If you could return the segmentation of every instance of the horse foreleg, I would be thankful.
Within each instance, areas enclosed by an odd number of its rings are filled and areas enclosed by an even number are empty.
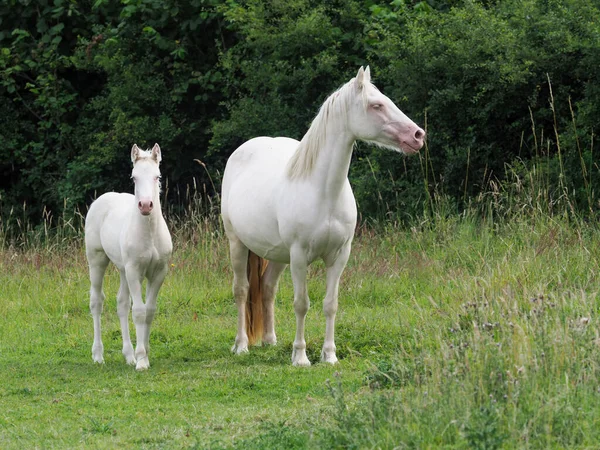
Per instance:
[[[248,249],[236,236],[229,236],[230,246],[230,255],[233,272],[233,293],[236,303],[238,311],[238,315],[237,332],[234,344],[231,351],[239,354],[248,352],[248,338],[246,330],[245,318],[246,312],[246,305],[249,287],[247,271]]]
[[[307,283],[306,279],[307,273],[307,263],[305,255],[301,250],[295,253],[297,254],[292,253],[290,266],[294,290],[294,309],[296,317],[296,335],[293,345],[292,362],[294,366],[310,366],[310,362],[306,354],[306,344],[304,335],[305,319],[308,310],[310,306],[310,302],[307,290]]]
[[[149,351],[149,338],[151,325],[155,315],[158,295],[160,289],[166,276],[169,267],[166,264],[158,270],[148,282],[146,292],[146,330],[144,338],[144,344],[147,354]]]
[[[279,278],[284,269],[288,265],[274,262],[270,262],[263,276],[263,285],[264,331],[262,339],[263,344],[274,345],[277,343],[274,322],[274,303],[278,285]]]
[[[123,344],[122,353],[126,360],[127,364],[132,365],[136,365],[136,360],[133,347],[130,336],[129,325],[129,314],[131,307],[131,303],[130,294],[125,271],[121,271],[120,285],[117,297],[117,312],[119,319],[121,328]]]
[[[127,281],[131,297],[133,303],[132,310],[133,321],[136,329],[136,346],[135,350],[136,370],[144,370],[149,368],[149,362],[145,345],[146,339],[146,307],[142,298],[142,278],[137,268],[129,266],[125,266]]]
[[[93,255],[88,255],[90,279],[91,283],[90,292],[90,311],[93,319],[94,331],[94,336],[92,350],[92,357],[94,362],[99,363],[104,363],[103,354],[103,345],[101,335],[101,315],[105,296],[102,289],[104,276],[109,260],[104,254],[97,253]]]
[[[340,278],[349,258],[350,250],[350,245],[347,245],[331,265],[327,265],[326,295],[323,304],[323,310],[326,322],[325,338],[321,354],[321,361],[335,364],[338,360],[336,354],[336,348],[334,338],[335,319],[338,307],[338,295]]]

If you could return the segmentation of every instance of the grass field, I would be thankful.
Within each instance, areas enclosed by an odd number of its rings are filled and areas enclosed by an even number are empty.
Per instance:
[[[0,260],[0,448],[237,448],[241,449],[348,448],[596,448],[600,439],[600,338],[598,320],[600,234],[595,225],[566,215],[529,212],[499,219],[482,219],[473,215],[435,215],[416,220],[413,227],[378,226],[377,231],[364,226],[357,233],[351,259],[342,280],[336,335],[340,363],[334,366],[318,363],[323,337],[324,266],[317,264],[311,267],[309,289],[312,303],[306,329],[310,368],[292,368],[290,356],[295,327],[289,271],[282,278],[276,309],[278,346],[253,348],[244,356],[230,354],[235,335],[236,310],[231,293],[226,241],[218,229],[207,224],[195,230],[175,230],[175,247],[171,269],[159,298],[159,307],[151,335],[150,371],[138,373],[123,361],[115,298],[119,280],[116,270],[108,270],[103,326],[106,365],[95,365],[91,360],[92,324],[89,310],[87,269],[80,235],[57,243],[19,248],[3,245]]]

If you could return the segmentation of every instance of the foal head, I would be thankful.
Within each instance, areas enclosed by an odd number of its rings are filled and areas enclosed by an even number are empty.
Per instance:
[[[138,146],[134,144],[131,151],[131,159],[133,163],[132,178],[135,185],[135,199],[139,210],[142,215],[147,216],[151,214],[159,195],[160,189],[160,175],[159,164],[161,160],[161,151],[159,145],[155,144],[151,151],[147,151],[141,150]]]
[[[360,68],[355,79],[350,81],[354,94],[348,115],[349,127],[354,133],[357,139],[362,140],[408,154],[416,153],[422,147],[424,142],[425,132],[409,118],[386,96],[381,93],[370,81],[370,70],[368,65],[366,69]]]

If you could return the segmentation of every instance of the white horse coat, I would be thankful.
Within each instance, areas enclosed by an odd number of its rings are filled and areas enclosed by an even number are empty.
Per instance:
[[[240,353],[248,351],[250,322],[246,323],[248,296],[250,289],[247,273],[249,252],[270,261],[262,276],[264,305],[250,315],[262,314],[265,322],[262,337],[263,343],[276,344],[273,305],[278,279],[285,266],[290,263],[294,288],[294,305],[297,327],[292,356],[293,365],[309,366],[304,337],[304,318],[310,305],[306,285],[306,272],[309,264],[320,257],[327,267],[327,291],[323,307],[326,320],[326,334],[321,356],[322,361],[335,363],[334,323],[337,309],[339,281],[348,259],[357,219],[356,203],[347,177],[354,143],[358,139],[412,154],[422,147],[425,133],[371,84],[368,66],[327,99],[301,142],[285,137],[258,137],[244,143],[229,157],[223,177],[221,212],[225,230],[230,242],[230,253],[234,275],[233,289],[238,309],[238,329],[233,351]]]
[[[135,194],[110,192],[104,194],[92,203],[85,220],[85,242],[91,282],[90,297],[90,307],[94,324],[94,341],[92,349],[93,360],[98,363],[104,363],[100,319],[105,297],[102,288],[105,271],[110,260],[118,268],[121,278],[117,299],[118,303],[117,309],[123,336],[123,354],[128,364],[136,364],[136,369],[143,370],[149,367],[148,355],[150,327],[155,314],[158,292],[165,278],[172,249],[171,237],[161,211],[160,202],[159,164],[161,160],[160,147],[156,144],[151,151],[142,151],[135,144],[130,154],[134,166],[131,174],[135,184]],[[133,318],[136,329],[137,342],[135,354],[130,340],[128,320],[132,297],[133,303]],[[148,279],[146,290],[146,304],[142,298],[142,281]]]

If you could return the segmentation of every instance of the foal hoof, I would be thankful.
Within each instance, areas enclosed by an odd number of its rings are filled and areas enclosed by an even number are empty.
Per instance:
[[[102,344],[96,345],[98,344],[94,344],[92,348],[92,358],[95,363],[102,364],[104,363],[103,352],[103,346]]]
[[[128,365],[136,365],[137,360],[136,360],[133,349],[129,349],[123,349],[122,353]]]
[[[137,371],[141,371],[146,370],[149,368],[149,361],[147,357],[145,357],[137,361],[136,368]]]

